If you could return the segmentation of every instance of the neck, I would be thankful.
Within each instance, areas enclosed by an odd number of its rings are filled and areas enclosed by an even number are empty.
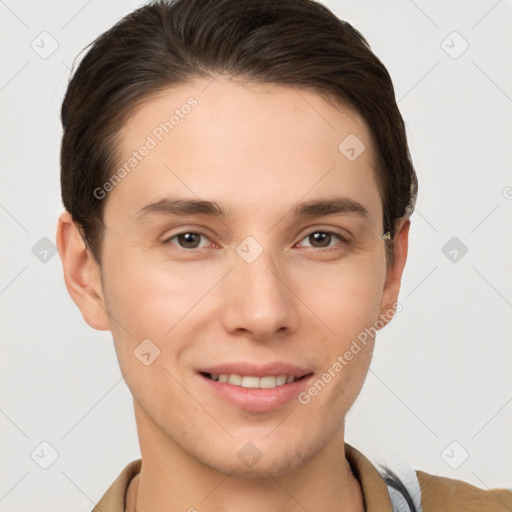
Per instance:
[[[126,512],[155,512],[163,510],[170,512],[189,510],[210,510],[228,512],[243,510],[248,512],[264,510],[270,512],[286,510],[290,512],[302,512],[306,510],[335,510],[341,512],[364,512],[364,503],[360,484],[353,474],[345,455],[343,429],[317,454],[292,471],[279,474],[266,473],[258,476],[236,476],[216,470],[184,452],[153,424],[155,430],[150,433],[146,429],[151,425],[139,417],[137,422],[141,443],[142,465],[140,474],[133,479],[128,489]]]

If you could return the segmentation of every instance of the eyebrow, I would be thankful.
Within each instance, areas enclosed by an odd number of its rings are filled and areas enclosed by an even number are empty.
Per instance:
[[[206,215],[214,217],[227,218],[229,215],[229,211],[224,210],[217,202],[197,199],[183,199],[171,197],[167,197],[142,207],[136,214],[137,218],[142,219],[155,214],[160,214],[184,216],[197,214]],[[309,201],[300,203],[291,209],[292,213],[295,217],[310,218],[336,214],[352,214],[365,219],[369,219],[369,212],[362,204],[350,198],[346,197],[335,196],[330,198]]]
[[[363,218],[369,218],[369,212],[362,204],[352,199],[345,197],[335,197],[327,199],[310,201],[301,203],[293,209],[294,215],[298,217],[304,217],[308,218],[336,214],[354,214]]]

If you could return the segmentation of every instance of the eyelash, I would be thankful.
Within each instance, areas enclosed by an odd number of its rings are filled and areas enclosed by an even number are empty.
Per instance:
[[[305,235],[300,241],[302,241],[307,238],[314,234],[321,233],[331,235],[333,235],[341,240],[341,244],[345,245],[349,243],[347,239],[339,233],[333,231],[325,230],[314,230]],[[209,237],[203,233],[191,231],[184,231],[175,234],[168,238],[164,240],[164,243],[171,243],[171,240],[181,235],[190,234],[199,235],[209,239]],[[325,252],[331,250],[335,250],[339,248],[335,246],[319,247],[309,247],[311,250]],[[183,252],[192,252],[196,251],[202,247],[191,248],[187,249],[180,247],[176,244],[172,244],[179,250]]]

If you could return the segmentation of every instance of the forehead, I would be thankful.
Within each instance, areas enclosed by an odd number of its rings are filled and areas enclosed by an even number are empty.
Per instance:
[[[120,134],[120,167],[124,165],[128,172],[109,194],[106,211],[115,203],[124,203],[126,215],[131,215],[147,202],[169,194],[228,202],[227,207],[235,211],[251,208],[253,212],[265,210],[277,214],[280,206],[290,207],[302,198],[308,199],[336,192],[354,197],[366,204],[368,210],[378,217],[381,206],[375,172],[374,150],[366,123],[358,113],[349,108],[335,108],[319,94],[303,89],[281,85],[249,83],[222,76],[211,79],[198,79],[158,93],[148,99],[134,111]],[[150,149],[130,167],[125,164],[145,146]]]

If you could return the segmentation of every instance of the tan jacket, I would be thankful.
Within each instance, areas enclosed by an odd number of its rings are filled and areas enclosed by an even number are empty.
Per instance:
[[[421,502],[424,512],[512,512],[512,491],[507,489],[498,489],[484,490],[459,480],[432,475],[416,469],[417,477],[421,491]],[[388,493],[387,486],[380,473],[364,455],[345,442],[345,454],[354,474],[361,485],[366,512],[393,512],[392,504]],[[125,505],[126,495],[130,481],[141,471],[141,459],[137,459],[128,464],[102,497],[92,512],[125,512]]]

